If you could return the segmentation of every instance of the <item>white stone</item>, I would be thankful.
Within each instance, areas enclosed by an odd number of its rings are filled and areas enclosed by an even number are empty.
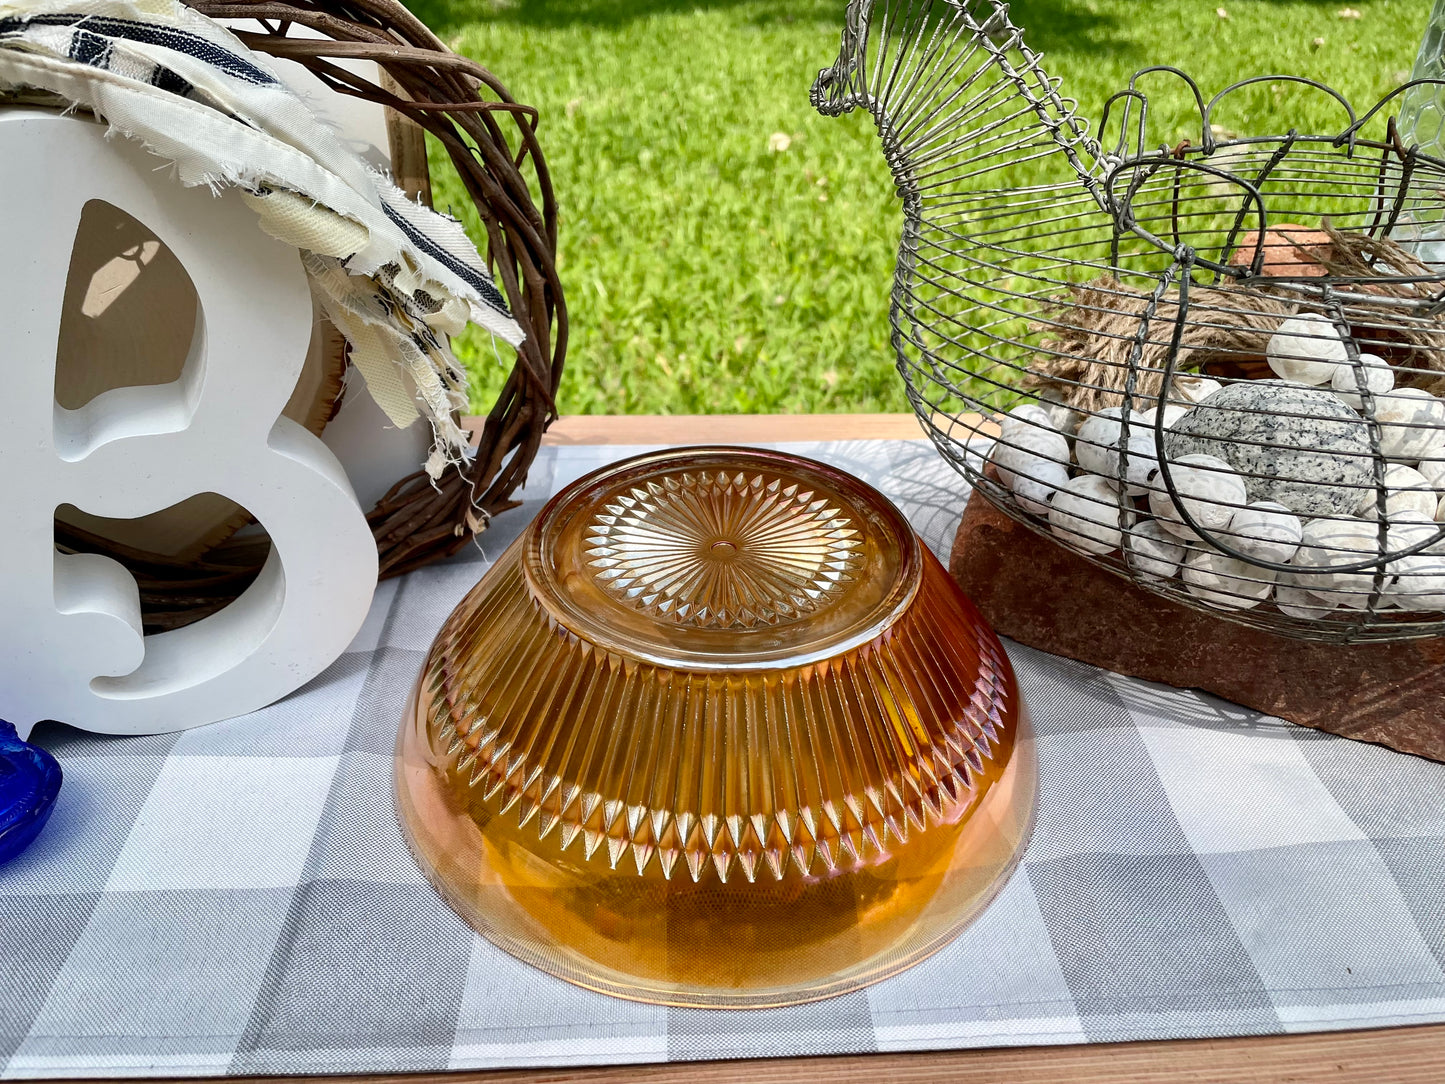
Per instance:
[[[1024,403],[1011,410],[1001,423],[999,441],[1004,445],[1016,445],[1018,450],[1002,452],[999,469],[1000,478],[1022,508],[1033,514],[1046,515],[1049,501],[1054,491],[1068,480],[1067,464],[1069,455],[1067,439],[1059,434],[1048,411],[1038,403]],[[1039,449],[1042,454],[1032,453],[1030,449]]]
[[[1118,477],[1118,445],[1122,432],[1123,407],[1110,407],[1084,419],[1077,431],[1074,444],[1074,457],[1080,468],[1088,473],[1110,477]],[[1146,432],[1142,416],[1136,413],[1130,413],[1130,436],[1137,432]]]
[[[1148,431],[1131,430],[1125,462],[1125,477],[1123,481],[1128,496],[1133,497],[1144,495],[1149,491],[1148,480],[1158,468],[1157,447],[1153,433]],[[1107,476],[1116,485],[1120,484],[1118,474],[1120,443],[1116,442],[1109,455]]]
[[[997,441],[990,456],[998,471],[1000,481],[1012,491],[1017,476],[1044,480],[1054,475],[1046,471],[1045,464],[1067,467],[1069,460],[1069,448],[1067,438],[1055,431],[1021,424]]]
[[[1248,503],[1244,481],[1225,461],[1215,456],[1193,453],[1168,463],[1169,472],[1187,513],[1206,531],[1218,531],[1227,527],[1238,508]],[[1195,532],[1185,524],[1167,489],[1162,468],[1150,478],[1148,496],[1151,511],[1171,533],[1186,540],[1196,538]]]
[[[1445,452],[1437,452],[1436,457],[1424,458],[1418,463],[1416,468],[1434,490],[1445,497]]]
[[[1392,554],[1422,543],[1434,541],[1441,531],[1441,524],[1411,508],[1388,516],[1387,543]],[[1445,545],[1432,545],[1425,552],[1445,552]],[[1387,567],[1393,569],[1397,561],[1392,561]]]
[[[1376,418],[1381,428],[1380,451],[1387,459],[1411,463],[1439,455],[1445,448],[1445,402],[1421,389],[1403,387],[1375,399]]]
[[[1395,381],[1394,372],[1384,360],[1373,354],[1361,353],[1359,357],[1368,390],[1377,396],[1393,390]],[[1359,393],[1355,367],[1349,364],[1336,366],[1331,378],[1331,388],[1341,400],[1357,411],[1362,409],[1362,397]]]
[[[1177,575],[1185,553],[1185,547],[1158,520],[1150,519],[1136,524],[1124,535],[1124,548],[1127,565],[1141,580],[1162,581],[1171,579]]]
[[[1440,531],[1440,524],[1430,517],[1414,509],[1407,509],[1388,515],[1387,543],[1392,553],[1418,544],[1434,538]]]
[[[1371,566],[1352,571],[1338,571],[1381,554],[1377,523],[1354,517],[1336,517],[1311,520],[1305,525],[1301,545],[1292,562],[1297,570],[1297,583],[1320,599],[1333,604],[1358,609],[1366,609],[1374,584],[1376,569]],[[1383,586],[1388,586],[1391,579],[1387,569]]]
[[[1424,550],[1391,561],[1388,567],[1395,577],[1384,593],[1386,603],[1411,611],[1445,611],[1445,542],[1439,542]],[[1392,553],[1435,539],[1441,532],[1441,525],[1412,511],[1390,517],[1389,544]]]
[[[1288,616],[1305,620],[1316,620],[1332,612],[1336,607],[1333,602],[1322,600],[1310,591],[1298,585],[1299,577],[1293,573],[1281,573],[1277,580],[1275,590],[1275,603],[1280,611]]]
[[[1422,473],[1411,467],[1401,464],[1391,464],[1386,469],[1384,479],[1386,494],[1386,517],[1392,519],[1399,513],[1409,511],[1418,513],[1431,520],[1435,518],[1440,502],[1439,494]],[[1363,492],[1357,512],[1361,517],[1374,520],[1378,514],[1377,492],[1372,489]]]
[[[1011,409],[999,425],[1001,433],[1006,435],[1022,426],[1059,431],[1048,411],[1042,406],[1036,403],[1025,403]]]
[[[1122,536],[1121,527],[1127,529],[1133,520],[1129,509],[1120,509],[1118,493],[1107,479],[1094,475],[1081,475],[1072,479],[1055,493],[1051,502],[1048,515],[1050,526],[1056,536],[1090,553],[1105,554],[1119,548]]]
[[[1435,517],[1438,521],[1445,522],[1445,449],[1432,453],[1435,458],[1426,458],[1419,461],[1416,468],[1440,498]]]
[[[1336,328],[1327,317],[1310,312],[1284,320],[1269,341],[1266,352],[1269,366],[1282,379],[1310,385],[1330,384],[1337,366],[1348,361],[1348,352]]]
[[[1220,382],[1211,378],[1195,375],[1175,376],[1173,381],[1171,393],[1165,396],[1166,400],[1173,399],[1182,400],[1190,404],[1196,404],[1223,387]]]
[[[1065,403],[1044,397],[1039,404],[1045,409],[1049,416],[1053,427],[1065,434],[1072,434],[1077,428],[1083,416],[1081,412]]]
[[[1221,609],[1251,609],[1268,597],[1274,585],[1276,573],[1209,549],[1201,549],[1191,553],[1184,565],[1183,578],[1189,592],[1210,606]]]
[[[1406,611],[1445,612],[1445,555],[1420,554],[1402,560],[1402,566],[1396,580],[1385,590],[1384,597],[1388,603]]]
[[[1169,402],[1162,407],[1164,414],[1163,428],[1167,430],[1178,420],[1190,411],[1193,407],[1192,403],[1188,404]],[[1143,412],[1140,416],[1146,429],[1152,433],[1154,429],[1156,417],[1160,408],[1155,407]]]
[[[1435,517],[1437,521],[1445,522],[1445,456],[1442,455],[1443,450],[1432,454],[1442,457],[1422,459],[1417,465],[1417,469],[1440,497]]]
[[[1301,520],[1282,504],[1271,501],[1258,501],[1236,511],[1222,540],[1249,558],[1272,563],[1288,563],[1297,551],[1302,537],[1303,525]]]
[[[1063,464],[1037,458],[1028,465],[1028,473],[1020,472],[1013,475],[1009,488],[1021,508],[1033,514],[1043,516],[1048,514],[1051,499],[1056,491],[1066,485],[1069,480],[1068,470]]]

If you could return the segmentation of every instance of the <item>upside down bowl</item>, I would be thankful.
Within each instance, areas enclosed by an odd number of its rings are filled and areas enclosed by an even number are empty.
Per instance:
[[[843,471],[791,455],[738,448],[691,448],[637,457],[594,472],[558,494],[456,608],[431,647],[398,737],[395,781],[399,817],[413,854],[438,891],[467,922],[507,952],[574,984],[622,997],[684,1007],[765,1007],[834,996],[889,976],[945,946],[984,907],[1014,867],[1031,825],[1036,780],[1031,734],[1014,675],[997,637],[889,501]]]

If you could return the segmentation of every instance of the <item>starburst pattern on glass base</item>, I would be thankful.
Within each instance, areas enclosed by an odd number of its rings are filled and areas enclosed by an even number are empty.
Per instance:
[[[589,528],[585,555],[597,578],[609,592],[654,616],[697,627],[748,628],[778,624],[810,614],[855,576],[863,558],[863,543],[853,522],[834,503],[797,484],[759,474],[699,471],[665,475],[619,494],[599,511]]]

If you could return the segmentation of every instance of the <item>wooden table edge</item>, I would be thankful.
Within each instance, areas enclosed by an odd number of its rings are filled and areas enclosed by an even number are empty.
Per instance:
[[[1327,1081],[1345,1084],[1439,1084],[1445,1080],[1445,1023],[1416,1026],[1285,1035],[1149,1041],[701,1062],[391,1074],[350,1074],[285,1078],[317,1084],[550,1084],[563,1081],[603,1084],[774,1084],[790,1081],[828,1080],[831,1084],[861,1084],[885,1080],[899,1084],[985,1084],[1004,1080],[1034,1084],[1084,1084],[1125,1081],[1135,1084],[1274,1084]],[[762,443],[856,439],[922,439],[925,432],[913,414],[743,415],[564,416],[554,423],[543,442],[550,445],[639,445],[693,443]]]
[[[553,423],[542,440],[545,445],[686,444],[701,443],[762,443],[856,439],[894,440],[901,439],[923,439],[925,435],[915,415],[909,414],[741,415],[565,415]]]
[[[784,1084],[825,1081],[829,1084],[938,1084],[1117,1084],[1316,1084],[1438,1084],[1445,1079],[1445,1023],[1394,1028],[1283,1035],[828,1056],[604,1066],[286,1077],[307,1084],[561,1084]],[[275,1077],[227,1078],[241,1082],[275,1081]]]

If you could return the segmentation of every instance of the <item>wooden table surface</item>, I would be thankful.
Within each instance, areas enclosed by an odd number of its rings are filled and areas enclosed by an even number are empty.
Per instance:
[[[1445,1080],[1445,1024],[1412,1027],[1286,1036],[1142,1042],[833,1057],[791,1058],[620,1067],[300,1078],[346,1084],[547,1084],[570,1080],[585,1084],[778,1084],[795,1081],[826,1081],[830,1084],[932,1084],[945,1081],[954,1084],[1100,1084],[1118,1082],[1145,1084],[1344,1084],[1442,1084]],[[553,445],[770,442],[790,440],[897,439],[923,436],[913,415],[886,415],[565,417],[555,424],[545,440]]]
[[[903,439],[924,437],[922,426],[913,414],[835,414],[829,415],[649,415],[620,416],[584,415],[565,416],[554,423],[544,438],[545,444],[645,444],[734,443],[855,439]]]

